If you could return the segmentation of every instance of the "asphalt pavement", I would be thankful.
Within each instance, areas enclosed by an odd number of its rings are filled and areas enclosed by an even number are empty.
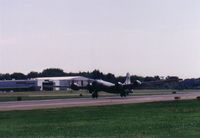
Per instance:
[[[172,94],[160,95],[155,95],[135,96],[128,96],[124,98],[119,97],[115,96],[109,97],[100,97],[97,99],[87,98],[83,98],[63,99],[43,100],[22,101],[2,102],[0,102],[0,111],[4,111],[23,110],[44,109],[55,108],[61,108],[74,107],[93,106],[99,106],[112,105],[125,104],[138,103],[155,102],[166,101],[181,100],[185,100],[196,99],[199,95],[200,97],[200,93],[196,92],[189,92],[185,93]],[[176,99],[175,98],[175,97],[180,97]]]

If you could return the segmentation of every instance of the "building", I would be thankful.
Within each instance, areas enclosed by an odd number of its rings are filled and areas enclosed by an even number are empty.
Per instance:
[[[36,78],[33,80],[37,81],[37,86],[41,88],[41,90],[68,90],[66,89],[70,88],[71,84],[74,83],[78,84],[80,86],[87,86],[90,82],[91,84],[92,80],[88,78],[80,76],[71,76],[69,77],[48,77]]]
[[[61,90],[65,90],[69,89],[72,83],[75,83],[80,86],[87,86],[90,82],[91,84],[92,80],[88,78],[80,76],[72,76],[68,77],[45,77],[37,78],[29,80],[6,80],[0,81],[0,91],[44,91]]]
[[[35,80],[2,80],[4,81],[0,81],[0,91],[36,91],[42,89],[37,85],[37,81]]]

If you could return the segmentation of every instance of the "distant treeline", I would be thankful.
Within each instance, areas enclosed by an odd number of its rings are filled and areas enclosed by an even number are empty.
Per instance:
[[[125,80],[126,76],[115,76],[114,74],[110,73],[105,74],[98,70],[95,70],[91,72],[87,72],[71,73],[73,72],[67,73],[62,70],[63,69],[55,68],[48,68],[50,69],[46,69],[41,72],[33,72],[33,71],[27,74],[20,73],[16,73],[8,74],[9,73],[4,74],[0,74],[0,80],[14,80],[12,79],[19,80],[30,79],[40,77],[52,77],[71,76],[82,76],[93,79],[100,79],[114,83],[121,82],[123,83]],[[200,78],[196,79],[187,79],[183,80],[176,76],[169,76],[165,78],[158,76],[151,77],[151,76],[144,77],[135,75],[134,75],[131,76],[131,81],[133,82],[136,80],[138,80],[145,83],[139,88],[144,89],[200,89]]]

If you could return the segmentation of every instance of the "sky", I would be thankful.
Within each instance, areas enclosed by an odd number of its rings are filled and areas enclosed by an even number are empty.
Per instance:
[[[27,73],[31,71],[41,71],[46,68],[61,68],[66,72],[90,71],[97,69],[105,73],[111,72],[117,75],[125,75],[126,71],[136,75],[147,76],[153,76],[157,75],[162,76],[178,76],[184,78],[200,77],[200,0],[0,0],[0,73],[9,73],[18,72]]]

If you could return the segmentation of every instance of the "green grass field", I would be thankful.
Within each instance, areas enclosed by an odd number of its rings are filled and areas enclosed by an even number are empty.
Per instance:
[[[75,98],[82,98],[91,97],[91,94],[87,91],[57,91],[45,92],[41,91],[37,92],[37,91],[35,92],[20,92],[4,93],[0,93],[0,102],[11,101],[16,101],[17,99],[17,97],[22,97],[22,100],[37,100],[54,99],[58,99]],[[134,93],[129,95],[136,95],[134,96],[141,95],[149,95],[166,94],[170,94],[175,90],[134,90]],[[99,95],[100,97],[107,96],[119,96],[119,94],[113,94],[102,92],[100,92]],[[176,91],[179,92],[191,92],[195,91],[196,92],[200,92],[200,90],[189,90],[185,91]],[[82,94],[82,96],[79,95]]]
[[[160,137],[177,138],[200,137],[200,101],[194,100],[192,101],[179,101],[156,103],[150,103],[127,105],[104,106],[100,107],[90,107],[59,109],[37,110],[26,111],[22,111],[0,112],[0,138],[11,138],[22,137],[27,138],[38,137],[42,138],[49,137],[53,138],[56,137],[60,138],[69,137],[94,137],[119,138],[117,137],[126,138],[130,137],[143,138],[155,138]]]
[[[77,98],[86,98],[91,97],[91,94],[89,92],[85,91],[37,91],[35,92],[14,92],[0,93],[0,102],[13,101],[17,101],[17,97],[21,97],[23,101],[24,100],[38,100],[55,99],[60,99]],[[101,96],[107,96],[116,95],[114,94],[107,93],[103,92],[100,92],[101,94]],[[82,96],[79,95],[81,94]]]
[[[16,101],[17,99],[17,97],[22,97],[22,100],[38,100],[55,99],[59,99],[76,98],[80,98],[80,96],[81,92],[83,96],[81,97],[89,97],[90,95],[90,94],[84,91],[55,91],[47,92],[41,91],[37,92],[38,91],[34,92],[20,92],[4,93],[0,93],[0,102],[11,101]]]

